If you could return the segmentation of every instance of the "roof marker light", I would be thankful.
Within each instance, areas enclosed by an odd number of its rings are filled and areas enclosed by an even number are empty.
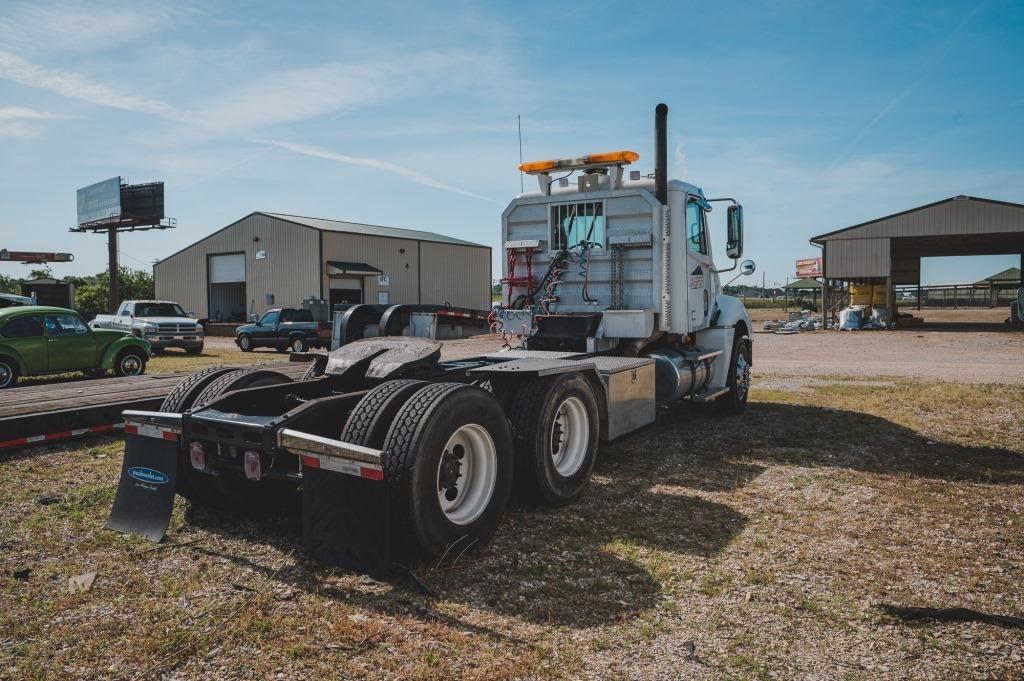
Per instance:
[[[519,165],[519,170],[529,174],[545,173],[549,171],[558,169],[565,170],[605,165],[627,165],[636,161],[640,158],[636,152],[628,150],[621,150],[587,155],[581,157],[561,159],[526,162]]]

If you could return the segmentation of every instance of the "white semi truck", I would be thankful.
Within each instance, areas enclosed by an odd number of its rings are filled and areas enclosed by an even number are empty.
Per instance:
[[[301,382],[273,370],[208,368],[183,380],[157,412],[125,411],[126,456],[108,527],[160,540],[165,535],[176,493],[196,503],[263,510],[282,493],[302,493],[304,551],[314,558],[380,576],[394,575],[395,565],[456,554],[485,543],[495,532],[514,485],[526,497],[551,506],[570,503],[586,490],[598,453],[598,441],[620,438],[655,421],[657,405],[683,399],[713,403],[733,415],[745,410],[752,362],[751,322],[741,302],[723,294],[712,257],[707,217],[716,201],[726,203],[726,250],[735,270],[743,249],[742,207],[732,199],[707,198],[697,186],[666,178],[666,106],[656,110],[656,163],[653,175],[626,172],[639,155],[625,151],[522,164],[522,171],[538,177],[539,191],[518,195],[502,215],[502,238],[506,256],[504,301],[491,312],[492,330],[506,340],[503,350],[456,361],[441,360],[439,343],[418,337],[400,305],[382,315],[349,313],[346,344],[316,359]]]

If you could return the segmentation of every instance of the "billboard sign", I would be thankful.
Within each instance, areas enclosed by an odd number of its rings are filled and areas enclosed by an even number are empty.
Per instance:
[[[822,276],[822,258],[816,258],[800,259],[796,260],[796,277],[801,278],[814,278]]]
[[[79,225],[103,222],[115,222],[119,220],[121,215],[121,177],[115,177],[77,190],[77,209]]]

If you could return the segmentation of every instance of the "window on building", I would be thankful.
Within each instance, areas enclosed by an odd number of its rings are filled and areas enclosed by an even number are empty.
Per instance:
[[[602,202],[587,202],[553,206],[551,223],[552,229],[551,246],[552,250],[567,250],[586,242],[604,247],[605,243],[606,220],[604,215]]]
[[[32,315],[14,319],[4,325],[0,333],[4,338],[20,338],[42,336],[42,323],[38,316]]]

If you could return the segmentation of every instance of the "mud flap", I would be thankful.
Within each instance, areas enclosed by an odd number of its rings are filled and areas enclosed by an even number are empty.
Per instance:
[[[139,535],[156,542],[161,541],[166,533],[173,509],[177,478],[178,458],[178,441],[176,436],[159,438],[127,432],[124,459],[119,483],[111,512],[105,527],[122,533]]]
[[[387,486],[381,481],[356,476],[323,467],[310,467],[310,457],[303,457],[303,548],[306,555],[321,562],[365,573],[377,579],[388,579],[393,575]]]

